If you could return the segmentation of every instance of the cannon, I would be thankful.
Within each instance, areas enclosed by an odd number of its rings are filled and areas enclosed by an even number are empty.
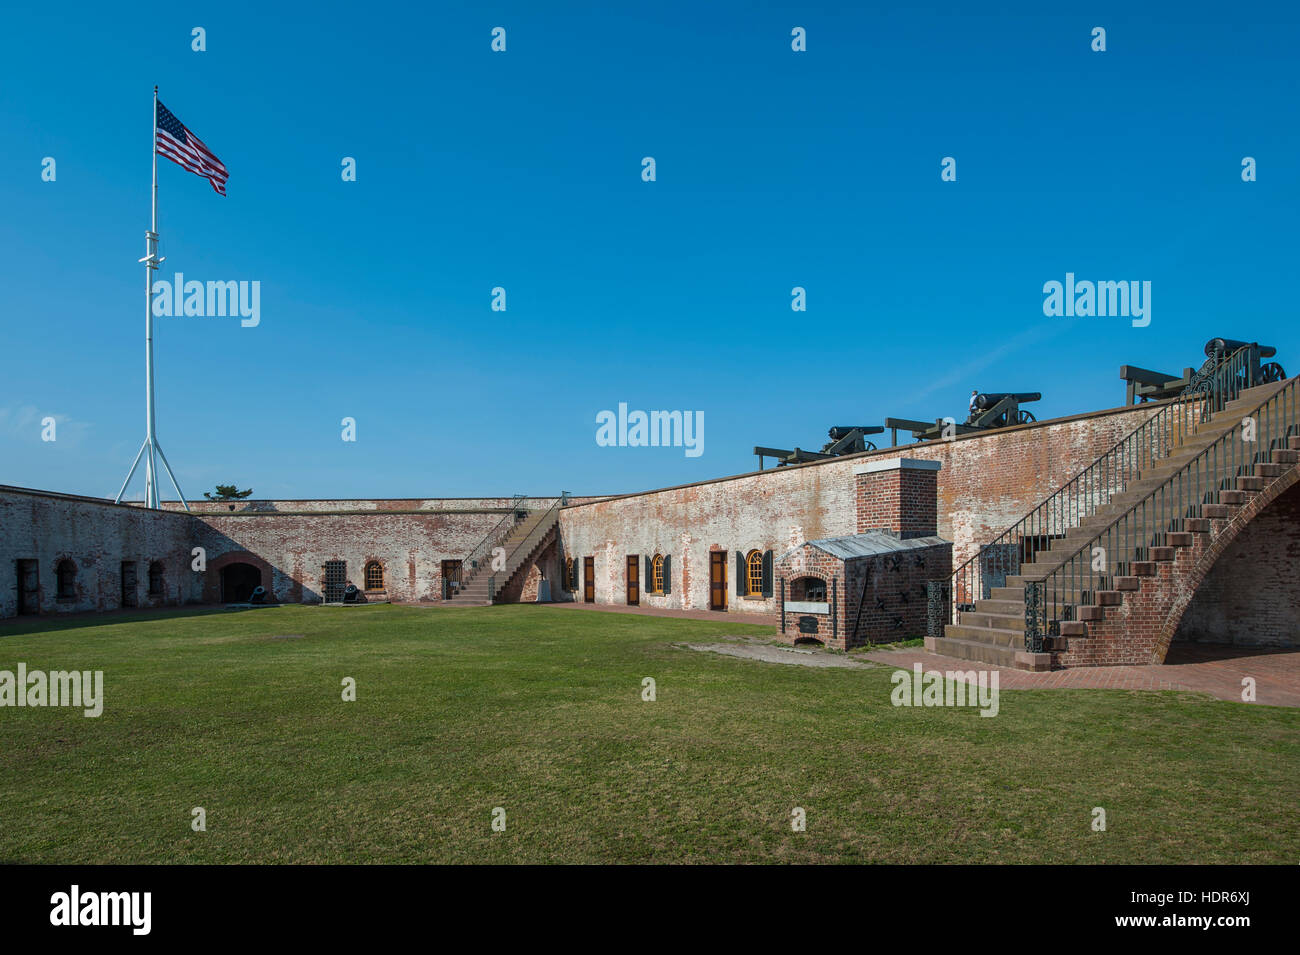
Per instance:
[[[945,429],[950,429],[947,433],[954,435],[968,434],[992,429],[1035,422],[1036,418],[1032,413],[1019,406],[1024,403],[1041,400],[1041,393],[982,393],[976,395],[973,402],[975,409],[965,423],[959,423],[952,419],[937,418],[933,423],[899,418],[885,418],[885,425],[891,432],[893,446],[897,445],[898,431],[910,431],[916,441],[939,439],[945,435]]]
[[[1263,361],[1276,356],[1276,347],[1226,338],[1213,338],[1206,342],[1204,348],[1205,360],[1199,369],[1185,367],[1181,375],[1174,375],[1129,365],[1121,365],[1120,378],[1126,382],[1126,405],[1133,405],[1154,400],[1161,400],[1181,396],[1195,381],[1202,386],[1213,386],[1214,373],[1226,362],[1244,349],[1249,349],[1243,356],[1244,376],[1243,387],[1250,387],[1282,380],[1287,376],[1281,363]]]
[[[367,599],[364,593],[359,590],[354,584],[348,583],[344,590],[342,602],[346,604],[362,604],[367,603]]]
[[[1019,407],[1021,403],[1026,403],[1041,400],[1041,393],[984,393],[976,396],[975,401],[976,411],[972,414],[967,424],[980,428],[995,428],[1034,422],[1036,419],[1032,413]]]
[[[778,466],[816,461],[847,454],[857,453],[876,449],[876,444],[866,439],[866,435],[883,433],[885,427],[877,426],[833,426],[828,431],[829,441],[818,451],[809,451],[799,448],[783,449],[755,446],[752,452],[759,457],[760,470],[764,469],[764,458],[769,457],[776,458]]]
[[[259,585],[252,590],[248,602],[251,604],[261,604],[265,603],[266,595],[266,591],[264,587]]]

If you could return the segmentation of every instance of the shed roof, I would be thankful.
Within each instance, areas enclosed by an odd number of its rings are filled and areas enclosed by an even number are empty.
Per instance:
[[[854,535],[807,541],[808,545],[836,557],[843,559],[866,557],[943,545],[950,543],[939,536],[901,538],[888,531],[874,530]]]

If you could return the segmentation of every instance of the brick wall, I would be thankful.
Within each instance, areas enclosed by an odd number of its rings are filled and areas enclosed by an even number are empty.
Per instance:
[[[202,588],[201,577],[190,570],[192,548],[198,543],[199,523],[188,515],[151,512],[98,499],[0,487],[0,592],[0,618],[17,614],[19,594],[18,561],[35,561],[39,613],[118,610],[122,601],[122,562],[135,562],[135,605],[142,607],[177,605],[199,601]],[[72,597],[58,597],[56,568],[63,559],[71,561],[75,568]],[[156,561],[162,566],[161,593],[149,594],[149,567]]]
[[[396,602],[439,601],[442,595],[441,561],[463,559],[502,518],[503,511],[486,509],[416,513],[376,509],[372,512],[356,511],[319,514],[300,514],[250,511],[239,514],[204,513],[202,543],[208,550],[209,570],[205,600],[217,601],[220,568],[231,562],[250,562],[247,555],[256,555],[269,565],[271,581],[262,581],[278,602],[315,602],[323,599],[323,573],[326,560],[346,560],[348,578],[360,588],[364,586],[363,571],[367,562],[378,561],[384,570],[384,597]]]
[[[954,543],[953,561],[960,564],[1151,416],[1159,406],[1150,404],[1002,429],[992,433],[877,450],[816,463],[786,467],[567,507],[560,514],[562,550],[566,555],[596,557],[597,603],[625,603],[626,555],[672,554],[673,593],[662,596],[643,594],[642,605],[680,609],[709,608],[709,551],[761,549],[782,553],[809,540],[857,533],[857,467],[865,462],[905,457],[941,463],[936,482],[938,535]],[[736,597],[733,558],[727,559],[729,611],[772,613],[776,601]]]
[[[1262,647],[1300,647],[1300,535],[1300,485],[1294,485],[1263,511],[1226,547],[1195,592],[1174,636],[1175,641],[1206,642]]]

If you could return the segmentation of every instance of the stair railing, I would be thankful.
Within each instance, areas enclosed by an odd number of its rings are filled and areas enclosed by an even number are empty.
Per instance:
[[[1272,450],[1289,448],[1288,439],[1300,433],[1300,378],[1294,378],[1256,407],[1163,482],[1085,542],[1064,563],[1040,577],[1026,580],[1025,647],[1032,652],[1043,652],[1046,638],[1059,635],[1061,621],[1074,619],[1075,606],[1093,604],[1100,592],[1115,590],[1115,576],[1135,577],[1133,563],[1172,557],[1172,553],[1153,554],[1155,548],[1170,547],[1168,534],[1186,532],[1187,519],[1202,519],[1204,505],[1220,503],[1221,492],[1237,490],[1239,477],[1253,477],[1256,463],[1272,463]]]
[[[527,510],[522,506],[528,499],[526,495],[517,494],[512,497],[509,511],[461,561],[461,589],[478,573],[480,564],[493,548],[506,538],[517,522],[517,516],[520,510]]]
[[[1033,562],[1036,555],[1097,511],[1157,463],[1173,452],[1213,414],[1238,395],[1242,388],[1255,385],[1253,360],[1258,346],[1251,343],[1228,354],[1212,354],[1181,393],[995,539],[984,545],[952,573],[948,619],[956,621],[959,611],[973,610],[977,599],[988,599],[994,587],[1005,586],[1006,577],[1019,575],[1022,566]]]
[[[525,559],[551,528],[561,507],[567,503],[567,494],[554,500],[550,507],[537,521],[535,525],[506,555],[503,571],[499,573],[493,573],[489,578],[489,600],[493,602],[498,590],[498,577],[501,577],[500,586],[508,583],[518,569],[514,564],[515,555],[522,553]]]

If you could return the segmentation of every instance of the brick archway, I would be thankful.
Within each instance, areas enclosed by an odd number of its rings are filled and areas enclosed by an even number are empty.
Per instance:
[[[1256,517],[1265,511],[1285,493],[1300,482],[1300,468],[1292,467],[1284,475],[1273,481],[1266,490],[1252,497],[1226,524],[1214,538],[1213,542],[1200,553],[1187,573],[1185,586],[1180,594],[1175,598],[1166,614],[1155,644],[1152,663],[1164,663],[1171,645],[1185,614],[1192,603],[1200,586],[1228,548]]]
[[[266,590],[270,600],[275,600],[273,581],[273,568],[267,561],[250,552],[244,551],[233,551],[221,555],[208,561],[203,587],[203,602],[208,603],[219,603],[222,599],[221,588],[222,570],[233,564],[247,564],[256,568],[261,576],[262,585]]]

